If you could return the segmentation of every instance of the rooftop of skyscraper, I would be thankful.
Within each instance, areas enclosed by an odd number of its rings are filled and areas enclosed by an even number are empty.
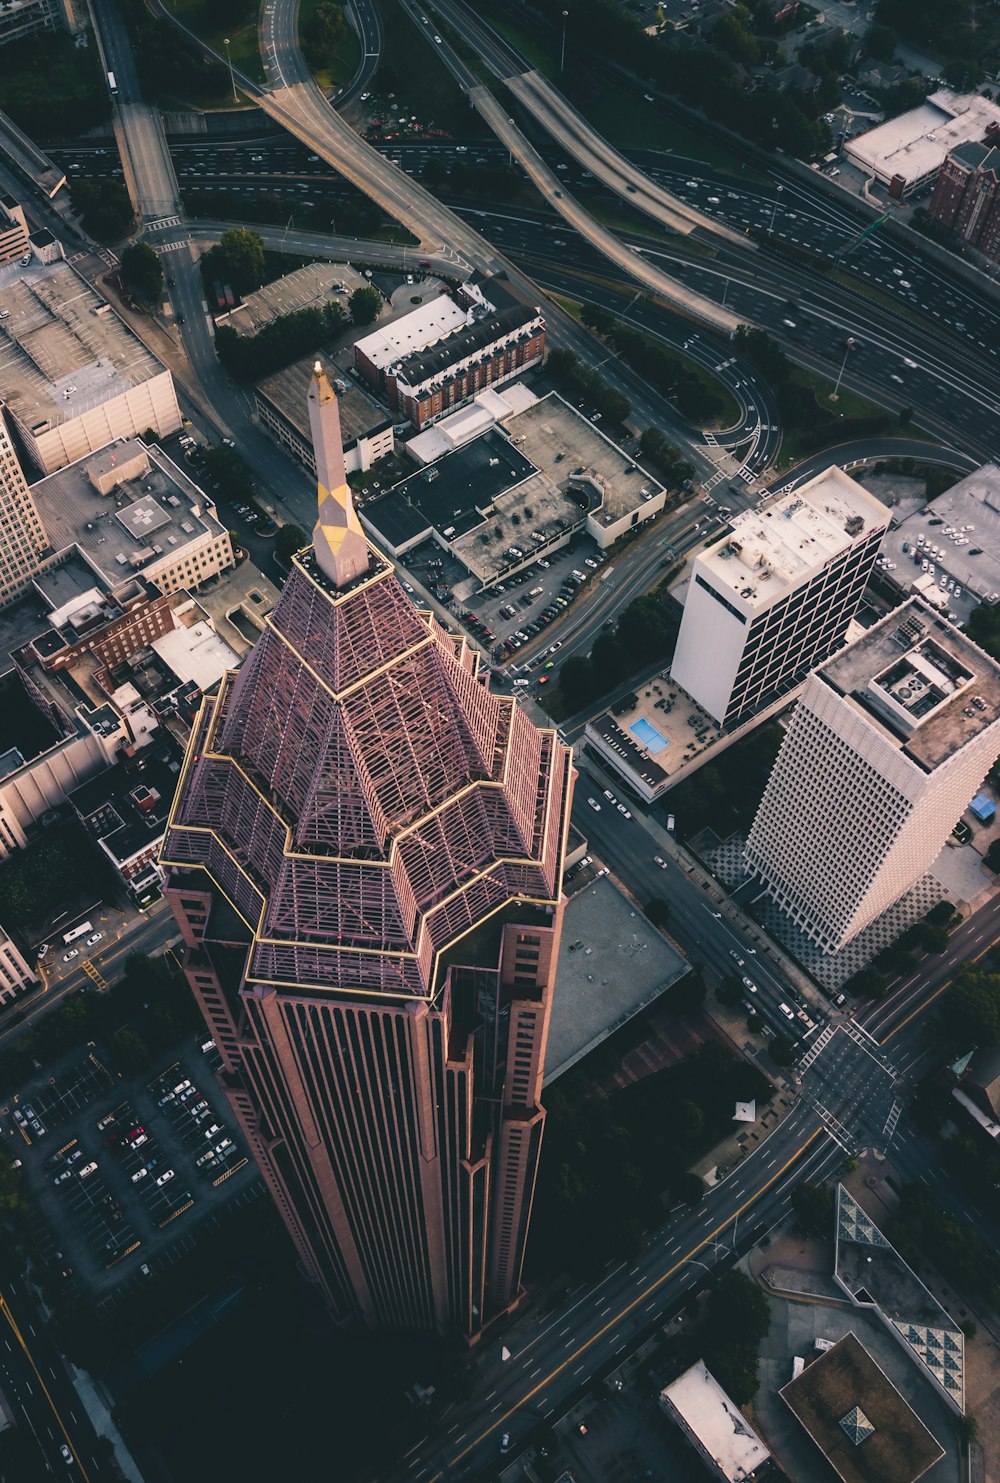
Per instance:
[[[781,496],[765,508],[739,514],[732,521],[731,535],[701,553],[699,561],[718,587],[729,590],[743,608],[752,610],[767,606],[810,577],[864,535],[889,524],[889,511],[856,481],[834,465],[791,492]]]
[[[164,368],[111,308],[109,304],[64,261],[45,266],[12,264],[0,267],[0,309],[6,312],[0,324],[0,385],[5,403],[27,429],[40,432],[73,419],[85,411],[163,372]]]
[[[917,597],[897,608],[818,668],[815,674],[861,712],[891,742],[926,771],[932,771],[997,720],[1000,710],[1000,666],[950,623]]]
[[[106,449],[57,471],[31,487],[54,550],[59,551],[75,546],[111,587],[165,555],[180,557],[186,544],[205,534],[219,535],[224,529],[208,496],[163,451],[134,440],[116,442]],[[115,484],[115,463],[124,476]]]

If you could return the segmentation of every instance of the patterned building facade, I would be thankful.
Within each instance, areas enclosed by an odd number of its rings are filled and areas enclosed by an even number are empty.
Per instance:
[[[264,634],[242,668],[203,707],[192,736],[165,839],[166,889],[186,942],[186,974],[223,1058],[225,1088],[305,1267],[340,1320],[476,1336],[490,1318],[516,1303],[544,1121],[540,1092],[562,910],[560,883],[572,783],[569,754],[552,732],[535,729],[512,699],[490,695],[470,647],[417,610],[361,532],[344,478],[336,399],[318,367],[309,398],[321,502],[313,545],[298,556]]]

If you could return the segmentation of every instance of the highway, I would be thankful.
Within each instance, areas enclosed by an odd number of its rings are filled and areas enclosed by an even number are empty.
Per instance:
[[[685,234],[699,227],[713,235],[725,236],[745,250],[748,245],[736,233],[664,190],[596,132],[563,95],[483,19],[458,0],[431,0],[430,8],[443,16],[465,44],[486,63],[494,75],[506,84],[529,117],[584,170],[634,208],[643,212],[669,231]],[[478,111],[496,132],[496,122],[502,122],[502,109],[496,114],[486,113],[475,99]],[[497,135],[508,148],[515,135],[503,133]],[[519,162],[527,169],[525,157],[515,149]],[[414,11],[414,0],[405,0],[406,9]],[[426,25],[428,20],[420,13],[419,19]],[[451,49],[443,42],[445,54]]]
[[[447,1414],[447,1435],[418,1444],[392,1478],[409,1483],[434,1483],[434,1479],[493,1475],[502,1432],[510,1432],[515,1454],[540,1419],[559,1414],[597,1375],[612,1370],[652,1332],[676,1314],[691,1289],[702,1284],[707,1273],[747,1248],[788,1213],[790,1191],[800,1178],[826,1178],[843,1158],[843,1151],[822,1131],[820,1121],[809,1109],[797,1107],[780,1123],[767,1141],[693,1207],[685,1207],[670,1216],[635,1262],[617,1264],[595,1282],[575,1291],[558,1313],[514,1315],[476,1359],[475,1401],[460,1404]],[[512,1357],[501,1359],[500,1341]]]
[[[136,213],[144,224],[178,223],[180,208],[179,192],[159,110],[143,100],[129,37],[116,0],[91,0],[94,29],[104,71],[114,73],[119,95],[113,99],[113,122],[127,186]]]
[[[83,1483],[114,1483],[122,1476],[105,1451],[67,1373],[66,1365],[49,1336],[45,1323],[21,1286],[12,1279],[9,1269],[0,1279],[0,1387],[20,1430],[29,1432],[39,1453],[39,1470],[23,1483],[34,1483],[34,1478],[52,1475],[83,1479]],[[71,1471],[67,1473],[67,1460],[59,1449],[69,1447]],[[21,1483],[10,1474],[8,1483]]]

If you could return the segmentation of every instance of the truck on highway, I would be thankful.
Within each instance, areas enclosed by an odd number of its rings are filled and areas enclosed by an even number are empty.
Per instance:
[[[110,93],[112,97],[118,97],[118,90],[115,77],[113,71],[108,71],[107,75]]]

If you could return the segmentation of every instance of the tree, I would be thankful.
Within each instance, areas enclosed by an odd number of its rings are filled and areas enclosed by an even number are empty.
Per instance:
[[[441,158],[434,155],[429,155],[425,163],[422,172],[423,182],[432,190],[438,190],[445,184],[449,177],[448,168]]]
[[[350,295],[349,304],[351,319],[356,326],[365,326],[375,321],[380,313],[383,302],[382,296],[378,289],[369,285],[357,289]]]
[[[989,869],[996,873],[1000,873],[1000,838],[995,838],[988,847],[984,858],[986,864]]]
[[[139,298],[149,304],[157,303],[161,300],[164,283],[164,277],[159,256],[149,244],[139,241],[130,245],[122,252],[120,262],[121,277],[126,286]]]
[[[596,696],[596,688],[594,671],[588,659],[582,656],[572,656],[562,666],[559,671],[559,687],[571,711],[580,709]]]
[[[665,998],[666,1006],[674,1013],[682,1017],[693,1015],[702,1009],[707,992],[707,988],[703,975],[696,970],[686,974],[682,979],[668,989]]]
[[[937,1029],[948,1045],[962,1049],[1000,1045],[1000,974],[966,970],[945,995],[942,1014]]]
[[[644,914],[653,925],[661,929],[666,927],[670,918],[670,909],[666,901],[659,897],[653,897],[647,901],[644,907]]]
[[[834,1197],[829,1187],[802,1180],[794,1189],[791,1196],[791,1204],[800,1226],[808,1234],[828,1238],[832,1238],[834,1226]]]
[[[253,291],[264,283],[266,276],[265,244],[261,235],[246,227],[238,227],[225,230],[218,245],[220,258],[227,281],[241,294]]]
[[[732,975],[727,975],[720,982],[716,990],[716,996],[721,1004],[731,1007],[736,1007],[741,1004],[743,997],[743,987],[739,979]]]
[[[200,456],[200,463],[207,477],[207,482],[226,499],[246,501],[254,498],[255,484],[251,470],[245,459],[236,450],[224,447],[202,449]]]
[[[124,1077],[128,1077],[141,1073],[151,1064],[152,1060],[150,1049],[145,1040],[135,1032],[129,1029],[121,1029],[113,1036],[112,1045],[115,1062]]]
[[[954,1422],[956,1437],[961,1445],[968,1447],[975,1443],[979,1434],[979,1426],[976,1417],[969,1413],[956,1418]]]
[[[289,564],[293,555],[309,543],[309,538],[306,532],[298,525],[290,523],[281,526],[275,537],[274,547],[277,558],[285,564]]]
[[[336,61],[347,37],[347,26],[342,6],[326,0],[321,0],[303,28],[304,50],[309,65],[316,70],[327,68]]]
[[[895,53],[897,44],[897,37],[895,31],[889,26],[875,22],[868,29],[865,36],[865,48],[868,55],[875,59],[888,63],[892,63]]]
[[[692,1172],[685,1172],[673,1185],[673,1193],[676,1199],[690,1205],[698,1203],[704,1195],[705,1189],[704,1180],[698,1175]]]
[[[796,1059],[796,1047],[789,1037],[782,1033],[777,1033],[770,1044],[770,1053],[772,1058],[777,1065],[784,1067],[792,1066]]]
[[[72,183],[71,194],[73,209],[79,214],[87,232],[99,242],[116,243],[124,239],[132,231],[135,221],[131,201],[124,186],[115,181],[81,181]]]

